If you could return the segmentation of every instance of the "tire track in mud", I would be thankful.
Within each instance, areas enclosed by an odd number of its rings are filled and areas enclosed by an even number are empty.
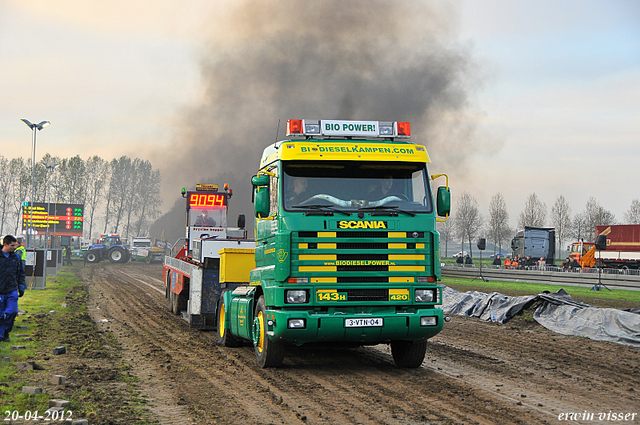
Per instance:
[[[636,388],[635,393],[616,386],[612,380],[602,378],[603,374],[616,369],[615,364],[599,371],[580,367],[568,360],[576,353],[561,354],[553,363],[544,357],[546,352],[563,351],[550,340],[558,336],[538,332],[531,336],[521,329],[494,328],[478,321],[457,321],[432,340],[423,367],[414,371],[394,367],[388,346],[353,349],[288,349],[282,369],[260,369],[256,364],[252,347],[224,348],[215,345],[215,333],[191,330],[186,323],[165,309],[164,287],[159,266],[129,265],[97,266],[82,273],[95,303],[94,318],[104,317],[113,321],[101,324],[121,341],[128,361],[141,379],[141,387],[159,405],[152,408],[163,423],[284,423],[436,424],[555,423],[553,416],[563,411],[581,411],[610,404],[610,408],[626,405],[628,411],[636,406],[640,409],[637,397],[639,378],[622,381]],[[634,355],[623,355],[626,351],[612,349],[612,356],[619,355],[632,375],[638,375]],[[583,371],[593,385],[590,392],[579,386],[586,383],[572,376]],[[597,392],[607,394],[604,402],[596,404],[587,397]],[[181,422],[167,422],[173,416],[182,416]],[[623,376],[619,371],[611,379]],[[578,354],[579,359],[589,358]],[[613,403],[617,396],[621,401]]]
[[[429,402],[438,408],[431,411],[416,412],[416,394],[424,394],[423,382],[418,383],[418,388],[407,389],[408,378],[421,371],[404,372],[392,365],[390,355],[386,356],[380,368],[380,360],[376,359],[373,372],[370,366],[362,367],[362,363],[370,363],[371,359],[366,354],[369,349],[359,349],[351,352],[364,352],[366,355],[358,355],[358,362],[350,362],[345,366],[339,358],[338,363],[343,373],[336,379],[328,380],[326,374],[331,371],[335,358],[315,359],[322,362],[305,369],[300,361],[289,370],[289,378],[284,380],[284,385],[267,381],[263,383],[276,399],[281,399],[288,405],[298,405],[303,412],[296,416],[309,418],[313,416],[320,420],[327,420],[327,407],[332,412],[333,420],[343,423],[388,423],[392,424],[406,423],[406,417],[412,417],[419,421],[427,419],[447,422],[452,419],[467,423],[493,423],[494,411],[490,412],[489,418],[483,417],[475,412],[475,407],[462,413],[460,404],[449,405],[441,401],[443,380],[441,376],[432,376],[428,385],[434,393],[429,396]],[[286,393],[289,387],[302,389],[305,395],[304,400],[297,400]],[[459,389],[459,382],[452,386],[450,382],[446,391],[452,395],[469,393],[470,389]],[[247,364],[256,367],[252,350],[244,348],[243,359]],[[253,372],[255,380],[263,379],[261,375],[268,371],[258,369]],[[518,423],[517,417],[523,412],[517,412],[509,418],[511,423]],[[385,410],[378,407],[384,399]],[[291,361],[295,362],[298,357],[289,355]],[[278,387],[277,391],[269,388],[270,384]],[[330,406],[326,405],[326,399],[333,400]],[[492,404],[486,397],[483,404]],[[389,371],[393,376],[393,380],[389,381]],[[301,358],[305,358],[308,353],[304,353]],[[379,373],[386,375],[380,379]],[[375,388],[374,396],[370,395]],[[496,409],[503,406],[495,405]],[[335,353],[335,349],[328,352]]]
[[[515,324],[499,325],[458,316],[442,333],[433,339],[427,357],[427,367],[440,370],[446,374],[456,376],[462,370],[466,379],[493,392],[500,390],[502,396],[511,397],[556,415],[563,412],[607,412],[612,409],[616,411],[640,411],[640,399],[637,392],[640,387],[640,350],[627,346],[575,337],[559,335],[531,323],[522,325],[523,319],[515,319]],[[469,338],[469,334],[482,334],[482,339],[478,341]]]
[[[212,344],[208,334],[189,329],[187,324],[163,309],[164,296],[133,284],[130,277],[126,282],[125,268],[113,270],[104,270],[110,274],[109,278],[94,281],[96,291],[100,290],[108,300],[117,300],[119,305],[111,305],[109,309],[114,313],[113,320],[124,325],[117,338],[132,352],[127,361],[133,364],[141,380],[154,381],[159,385],[154,392],[173,392],[176,404],[188,406],[192,423],[213,423],[220,420],[224,423],[299,423],[288,418],[289,412],[278,409],[269,412],[263,407],[274,403],[260,392],[247,393],[245,383],[236,378],[238,374],[234,362],[220,358],[219,348]],[[127,323],[120,319],[119,309],[128,316]],[[156,364],[155,373],[147,374],[150,365]],[[161,381],[170,382],[164,390]],[[223,417],[219,417],[219,411],[225,411]]]

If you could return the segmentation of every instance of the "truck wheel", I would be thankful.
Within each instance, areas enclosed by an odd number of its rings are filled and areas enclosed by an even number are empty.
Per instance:
[[[177,315],[180,313],[178,307],[178,295],[171,291],[169,291],[170,293],[170,308],[171,312]]]
[[[267,325],[265,301],[263,296],[259,297],[255,310],[255,314],[253,330],[253,341],[258,364],[261,368],[273,367],[277,367],[281,366],[284,358],[284,345],[280,343],[276,343],[270,340],[266,333]]]
[[[152,257],[151,256],[147,256],[146,258],[145,256],[144,262],[147,264],[151,264],[152,260]]]
[[[226,312],[224,303],[221,298],[218,305],[216,317],[217,321],[217,344],[222,346],[229,347],[237,347],[242,346],[242,340],[241,340],[230,333],[230,330],[225,328],[226,322],[226,318],[225,314]]]
[[[170,311],[172,310],[172,303],[170,286],[170,282],[167,282],[166,285],[166,292],[167,306],[167,310]]]
[[[118,263],[125,262],[127,258],[125,251],[121,248],[117,247],[113,247],[108,253],[108,258],[110,262],[114,263]]]
[[[167,308],[168,311],[172,312],[173,298],[172,296],[171,285],[172,280],[171,279],[172,275],[171,274],[172,272],[168,271],[165,277],[166,292]]]
[[[398,367],[409,368],[418,368],[422,363],[426,354],[427,340],[411,341],[391,341],[391,347],[392,355],[395,363]]]
[[[97,252],[93,251],[87,251],[84,256],[85,261],[89,263],[98,263],[100,260],[100,256]]]

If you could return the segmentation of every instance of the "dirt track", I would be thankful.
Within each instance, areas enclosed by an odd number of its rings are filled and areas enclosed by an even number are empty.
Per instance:
[[[301,424],[450,424],[559,423],[558,414],[571,412],[594,413],[595,419],[576,423],[597,423],[598,413],[640,413],[640,349],[556,334],[518,317],[504,326],[455,316],[442,333],[431,340],[427,357],[421,368],[415,370],[399,369],[394,366],[388,347],[381,346],[352,349],[309,350],[294,348],[287,351],[283,368],[262,370],[257,366],[252,347],[224,348],[216,346],[214,333],[191,330],[184,321],[166,311],[160,265],[135,264],[115,265],[101,263],[77,269],[88,288],[90,296],[89,311],[101,330],[112,333],[123,346],[125,361],[131,365],[150,401],[150,408],[161,424]],[[637,414],[633,423],[640,424]]]

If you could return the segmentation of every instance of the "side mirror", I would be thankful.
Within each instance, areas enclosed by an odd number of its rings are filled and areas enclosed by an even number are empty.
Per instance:
[[[254,187],[259,186],[265,186],[269,185],[269,176],[264,174],[260,174],[262,175],[254,175],[252,178],[252,184]]]
[[[438,188],[436,205],[437,209],[437,215],[442,217],[446,216],[450,214],[451,204],[451,200],[450,191],[448,187],[442,186]]]
[[[264,174],[252,176],[252,184],[254,188],[252,195],[252,199],[254,203],[255,215],[256,218],[264,218],[268,216],[270,208],[269,207],[269,176]]]
[[[239,214],[237,222],[237,227],[241,229],[244,229],[246,224],[245,215],[243,214]]]
[[[269,190],[267,186],[256,186],[254,189],[254,200],[255,218],[265,218],[269,216],[270,205],[269,204]]]

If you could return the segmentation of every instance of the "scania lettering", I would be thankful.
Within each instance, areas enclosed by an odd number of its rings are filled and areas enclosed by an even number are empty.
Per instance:
[[[253,344],[260,367],[279,367],[284,360],[286,347],[320,343],[362,345],[390,344],[394,362],[401,367],[419,367],[423,362],[428,339],[439,333],[443,327],[442,288],[440,284],[439,235],[435,229],[436,221],[447,221],[450,209],[450,195],[447,175],[428,175],[429,157],[425,148],[408,140],[411,134],[409,122],[318,120],[288,120],[287,139],[265,147],[256,175],[252,179],[256,238],[254,263],[247,262],[232,269],[245,280],[224,281],[215,288],[222,293],[209,298],[216,305],[217,341],[224,346],[235,346],[245,341]],[[219,259],[220,274],[228,273],[239,254],[231,247]],[[431,181],[444,176],[445,185],[432,194]],[[210,259],[200,256],[200,262],[205,265]],[[201,237],[202,248],[208,239]]]

